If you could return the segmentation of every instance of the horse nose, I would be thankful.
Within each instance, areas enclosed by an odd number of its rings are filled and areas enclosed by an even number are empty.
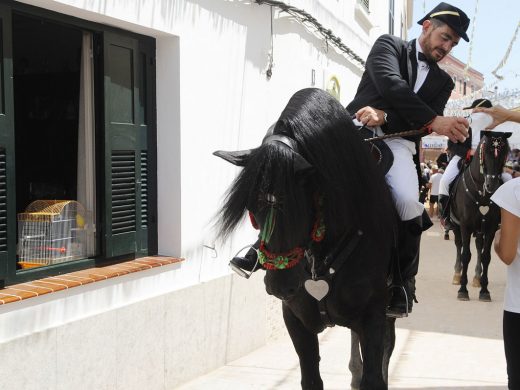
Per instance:
[[[497,190],[501,183],[500,178],[502,177],[498,175],[492,175],[494,176],[489,176],[485,183],[486,190],[488,193],[492,193]]]
[[[294,297],[297,293],[299,289],[299,286],[271,286],[268,284],[266,284],[266,292],[270,295],[274,296],[279,299],[282,300],[289,300]]]

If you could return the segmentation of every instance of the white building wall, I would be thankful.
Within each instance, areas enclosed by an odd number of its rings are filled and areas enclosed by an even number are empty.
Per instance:
[[[12,382],[12,389],[94,389],[168,389],[240,356],[283,333],[280,303],[265,295],[261,272],[248,281],[229,275],[228,260],[242,246],[255,240],[256,232],[247,224],[226,243],[215,242],[210,223],[238,169],[211,155],[217,149],[233,150],[257,146],[268,128],[277,118],[291,95],[299,89],[312,86],[312,71],[315,75],[314,87],[324,88],[330,76],[335,75],[341,83],[341,103],[346,106],[353,97],[363,70],[357,63],[315,34],[313,26],[303,26],[287,14],[273,8],[273,73],[269,81],[266,76],[271,46],[271,7],[246,1],[210,0],[23,0],[28,4],[155,37],[157,44],[158,205],[159,223],[159,254],[186,258],[181,264],[58,293],[0,307],[0,358],[4,362],[0,369]],[[367,14],[355,0],[295,0],[286,2],[310,13],[364,60],[375,37],[388,31],[388,2],[373,1],[371,13]],[[105,351],[106,360],[93,347],[76,357],[69,352],[86,333]],[[35,348],[30,357],[37,367],[45,355],[46,365],[38,373],[15,369],[20,360],[27,359],[28,344]],[[410,1],[396,1],[395,31],[399,33],[401,21]],[[129,370],[140,362],[132,360],[134,353],[150,358],[150,365],[142,370]],[[151,329],[165,335],[143,337]],[[74,378],[85,378],[85,385],[74,382]],[[209,360],[208,349],[219,352]],[[223,344],[209,344],[218,336]],[[103,369],[105,362],[112,370]],[[93,326],[97,332],[87,331]]]
[[[324,87],[331,75],[335,75],[341,83],[341,101],[345,105],[353,98],[363,67],[317,35],[311,25],[303,25],[279,9],[244,1],[210,0],[203,1],[143,0],[139,1],[77,0],[25,0],[26,3],[156,37],[157,41],[157,87],[159,214],[159,254],[189,258],[183,267],[183,279],[189,278],[194,283],[228,273],[227,258],[244,243],[254,239],[254,232],[249,228],[225,244],[215,243],[211,228],[211,220],[220,204],[225,190],[237,172],[235,168],[211,155],[217,148],[230,150],[257,146],[269,125],[275,121],[291,95],[299,89],[312,86],[312,74],[314,70],[316,87]],[[333,1],[300,0],[287,2],[292,6],[304,9],[338,37],[361,58],[366,58],[372,41],[379,35],[388,31],[388,5],[373,1],[369,15],[357,1]],[[273,14],[273,74],[269,81],[266,76],[271,45],[271,10]],[[396,32],[407,3],[396,1]],[[216,247],[216,252],[203,246]]]

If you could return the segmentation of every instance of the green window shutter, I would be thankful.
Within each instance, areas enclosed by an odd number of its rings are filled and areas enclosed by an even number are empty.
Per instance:
[[[104,223],[106,256],[111,257],[129,254],[145,254],[148,237],[146,232],[147,220],[147,150],[145,118],[141,94],[142,62],[140,58],[138,40],[129,37],[112,33],[104,33],[105,133],[105,204]]]
[[[10,8],[0,4],[0,32],[1,36],[0,43],[0,286],[8,273],[14,273],[16,253],[16,225],[14,159],[14,120],[12,57],[11,14]]]
[[[156,216],[156,197],[155,193],[156,185],[156,165],[155,154],[150,150],[156,150],[155,101],[155,40],[149,39],[139,41],[139,70],[138,74],[139,96],[139,109],[140,167],[140,197],[137,199],[140,207],[140,221],[138,242],[141,246],[137,248],[140,254],[145,255],[156,253],[153,242],[157,235]]]

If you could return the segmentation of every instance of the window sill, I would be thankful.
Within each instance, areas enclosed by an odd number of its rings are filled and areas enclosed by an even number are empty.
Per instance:
[[[358,2],[355,6],[355,17],[357,20],[359,24],[365,31],[369,32],[374,26],[370,16],[370,12],[366,9],[366,7]]]
[[[92,283],[128,274],[146,270],[166,265],[182,262],[185,259],[172,257],[156,256],[151,257],[145,257],[104,267],[92,268],[60,275],[9,286],[0,290],[0,305],[11,303],[59,291]]]

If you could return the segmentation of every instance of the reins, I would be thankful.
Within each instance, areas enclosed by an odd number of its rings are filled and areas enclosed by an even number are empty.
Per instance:
[[[380,136],[364,139],[365,142],[371,142],[384,139],[400,137],[413,136],[419,135],[428,134],[428,132],[425,128],[420,130],[413,130],[405,131],[397,133],[387,134]],[[360,128],[366,127],[367,126],[362,126]]]
[[[411,130],[379,136],[364,139],[365,142],[371,142],[391,138],[411,136],[421,135],[425,135],[429,133],[429,131],[426,127],[422,129],[416,130]],[[371,129],[365,125],[363,125],[358,127],[358,130],[365,128],[370,131],[373,131],[374,127]],[[356,118],[355,114],[350,116],[353,121]]]

